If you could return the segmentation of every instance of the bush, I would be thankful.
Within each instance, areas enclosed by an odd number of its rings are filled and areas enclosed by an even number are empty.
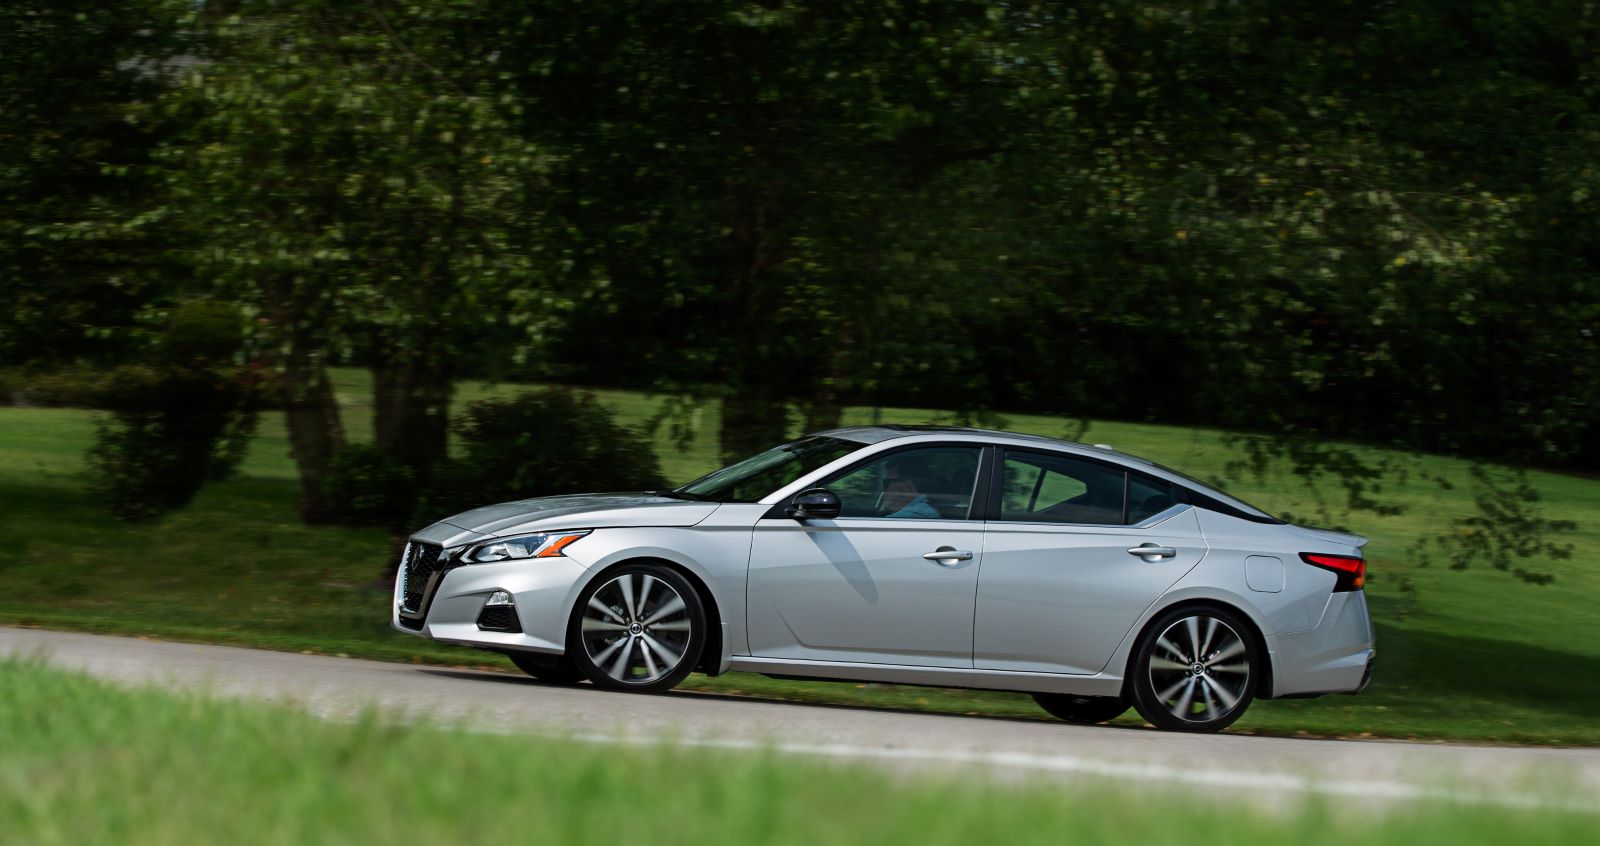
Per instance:
[[[45,371],[10,369],[0,373],[0,401],[18,406],[61,407],[100,407],[104,405],[106,393],[112,389],[115,376],[113,370],[81,364],[75,364]]]
[[[236,309],[209,303],[179,305],[148,363],[123,366],[112,372],[99,393],[98,405],[112,412],[97,424],[97,441],[88,458],[93,477],[90,484],[114,515],[128,521],[146,520],[188,504],[204,483],[228,477],[236,469],[255,426],[253,382],[230,359],[227,327],[231,326],[233,351],[241,347],[242,335]]]
[[[378,447],[368,444],[353,444],[345,447],[335,457],[323,484],[331,509],[330,518],[340,525],[381,527],[394,531],[402,531],[410,516],[415,498],[411,473],[398,459]]]
[[[418,503],[416,522],[427,522],[470,508],[494,502],[570,493],[656,489],[666,484],[646,432],[619,424],[612,413],[591,394],[549,388],[503,400],[484,400],[471,404],[454,428],[461,442],[461,456],[436,467],[430,484]]]

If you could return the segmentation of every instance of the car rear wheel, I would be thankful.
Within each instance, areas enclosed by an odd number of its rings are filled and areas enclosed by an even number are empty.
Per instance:
[[[1134,706],[1148,722],[1163,729],[1214,733],[1238,720],[1253,700],[1261,663],[1247,624],[1235,613],[1220,607],[1202,606],[1176,610],[1160,616],[1141,638],[1134,653],[1129,680]]]
[[[555,656],[535,656],[524,653],[507,653],[507,657],[522,671],[540,681],[549,684],[569,685],[579,683],[586,677],[567,659]]]
[[[1095,724],[1107,722],[1128,711],[1129,703],[1120,697],[1097,697],[1047,693],[1036,693],[1032,696],[1042,708],[1053,716],[1066,722],[1080,724]]]
[[[619,690],[655,692],[668,690],[680,683],[698,662],[707,639],[707,623],[703,604],[695,588],[677,572],[662,565],[642,562],[626,565],[601,575],[580,593],[568,631],[569,655],[579,670],[597,686]]]

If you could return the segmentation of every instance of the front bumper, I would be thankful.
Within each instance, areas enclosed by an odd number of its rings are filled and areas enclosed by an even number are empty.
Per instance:
[[[1324,693],[1355,693],[1363,689],[1370,681],[1372,665],[1375,657],[1375,634],[1362,591],[1332,593],[1318,625],[1310,630],[1266,637],[1268,649],[1272,656],[1274,697],[1310,695]]]
[[[549,558],[454,566],[445,572],[435,590],[420,629],[403,626],[400,616],[401,587],[397,576],[391,623],[396,630],[439,641],[502,650],[563,653],[569,608],[587,569],[569,557]],[[478,620],[488,599],[497,589],[511,593],[522,632],[489,631],[479,628]]]

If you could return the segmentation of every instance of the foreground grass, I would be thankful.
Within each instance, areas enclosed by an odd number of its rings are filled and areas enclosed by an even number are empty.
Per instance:
[[[418,662],[510,667],[496,656],[407,637],[387,629],[389,587],[376,581],[384,571],[388,542],[380,531],[304,527],[293,512],[296,484],[280,416],[268,414],[238,479],[206,488],[193,506],[147,526],[125,526],[109,518],[86,494],[82,455],[92,437],[92,415],[81,410],[0,408],[0,622]],[[1351,527],[1371,537],[1373,576],[1369,594],[1379,630],[1380,656],[1374,683],[1362,696],[1257,703],[1234,730],[1260,733],[1459,739],[1517,743],[1600,744],[1594,706],[1600,692],[1600,526],[1594,518],[1600,482],[1551,474],[1532,474],[1549,516],[1579,521],[1572,560],[1541,563],[1558,576],[1554,586],[1533,588],[1495,571],[1416,570],[1403,556],[1411,540],[1470,508],[1470,487],[1444,492],[1420,485],[1392,485],[1386,495],[1408,507],[1400,517],[1356,519]],[[719,678],[690,677],[689,687],[803,701],[1045,718],[1027,697],[1013,694],[841,683],[790,682],[732,673]],[[1095,423],[1088,437],[1204,477],[1220,472],[1228,456],[1215,432],[1135,424]],[[700,411],[700,436],[679,450],[660,432],[657,451],[670,478],[687,479],[714,466],[715,407]],[[1273,511],[1310,512],[1313,500],[1294,477],[1280,475],[1236,486],[1238,494]],[[370,430],[369,387],[360,371],[338,371],[339,394],[353,438],[364,439]],[[600,392],[624,420],[644,421],[658,409],[660,400],[630,392]],[[1049,417],[1013,416],[1012,429],[1060,436],[1065,424]],[[884,409],[883,422],[927,422],[939,412]],[[1428,469],[1464,481],[1465,464],[1429,458]],[[469,384],[462,387],[462,400],[509,392],[509,387]],[[1395,586],[1402,573],[1416,579],[1419,600],[1403,599]],[[868,422],[872,412],[854,408],[848,422]]]
[[[372,713],[352,723],[330,723],[284,708],[126,689],[30,663],[4,659],[0,671],[0,842],[37,844],[336,843],[497,843],[501,842],[698,844],[1005,843],[1185,843],[1201,832],[1212,841],[1317,844],[1593,843],[1600,829],[1593,815],[1423,805],[1376,815],[1340,802],[1281,808],[1272,813],[1152,791],[1149,786],[991,785],[972,777],[904,779],[767,754],[720,754],[669,748],[627,749],[396,724]]]

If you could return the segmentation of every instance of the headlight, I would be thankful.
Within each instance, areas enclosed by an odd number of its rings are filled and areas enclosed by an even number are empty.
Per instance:
[[[498,539],[470,547],[460,559],[466,563],[484,563],[520,559],[561,557],[565,547],[590,533],[589,529],[583,531],[548,533]]]

